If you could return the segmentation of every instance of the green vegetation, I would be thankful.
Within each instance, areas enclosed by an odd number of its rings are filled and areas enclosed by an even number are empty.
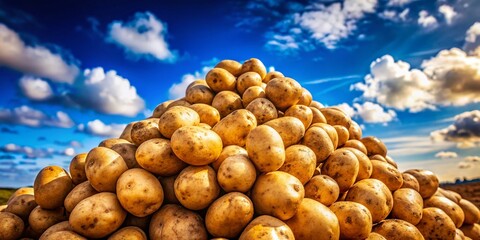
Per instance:
[[[10,197],[15,191],[17,189],[0,189],[0,205],[2,205],[6,204],[6,203]]]

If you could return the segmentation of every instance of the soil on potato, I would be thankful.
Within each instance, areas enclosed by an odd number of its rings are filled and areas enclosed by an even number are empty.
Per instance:
[[[454,191],[458,193],[462,196],[462,198],[466,199],[470,201],[478,207],[476,208],[480,208],[480,181],[478,182],[463,183],[455,184],[447,184],[440,186],[445,189]]]

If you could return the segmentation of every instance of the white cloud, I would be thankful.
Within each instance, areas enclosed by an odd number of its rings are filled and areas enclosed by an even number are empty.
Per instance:
[[[471,162],[480,163],[480,156],[468,156],[464,158],[464,161],[469,162]]]
[[[169,45],[166,40],[167,30],[166,24],[159,20],[151,12],[146,12],[144,13],[136,13],[131,21],[125,23],[121,21],[115,21],[110,24],[107,40],[114,43],[123,48],[127,53],[138,57],[153,58],[162,61],[174,62],[177,57],[176,52],[169,49]]]
[[[431,132],[431,138],[435,141],[444,141],[455,142],[459,144],[459,147],[465,148],[466,147],[474,147],[480,145],[480,110],[473,110],[475,111],[465,112],[455,116],[455,122],[447,127],[446,128]]]
[[[74,149],[70,147],[71,148],[66,148],[63,152],[64,155],[67,156],[73,156],[75,155],[75,151]]]
[[[454,17],[455,18],[457,16],[457,12],[453,9],[453,7],[444,4],[439,7],[438,11],[443,14],[443,16],[445,19],[447,23],[447,24],[451,24]]]
[[[459,155],[455,152],[447,151],[442,151],[435,154],[436,159],[437,158],[445,159],[448,158],[457,158],[458,156]]]
[[[274,50],[281,52],[285,52],[285,50],[288,54],[290,51],[295,51],[299,49],[299,45],[296,41],[294,37],[290,35],[284,35],[274,34],[271,40],[270,40],[266,43],[266,47],[269,49]]]
[[[400,12],[396,10],[393,10],[387,9],[377,15],[381,18],[395,22],[403,22],[407,20],[407,17],[411,9],[407,8]]]
[[[42,127],[47,126],[51,127],[68,128],[74,126],[74,122],[71,119],[65,112],[59,111],[53,116],[49,116],[41,111],[32,108],[28,106],[24,105],[24,106],[13,108],[15,109],[0,109],[0,122],[6,123],[13,124],[23,125],[31,127]]]
[[[395,159],[411,159],[411,155],[412,156],[423,154],[427,154],[437,152],[454,146],[454,144],[449,142],[444,142],[433,144],[429,136],[415,135],[405,135],[407,136],[387,138],[381,139],[386,145],[388,149],[388,154],[392,156]]]
[[[23,76],[19,81],[19,85],[20,89],[24,95],[28,98],[32,100],[39,101],[47,100],[51,98],[53,96],[53,92],[48,82],[39,78],[37,78],[30,76]]]
[[[480,46],[480,22],[476,22],[467,30],[465,38],[465,44],[464,44],[463,48],[466,52],[471,53]]]
[[[190,83],[198,79],[205,79],[206,74],[214,67],[208,66],[204,66],[201,71],[196,71],[195,73],[191,74],[189,73],[182,76],[182,80],[178,83],[174,83],[168,90],[170,100],[171,99],[176,99],[181,98],[185,96],[186,89]]]
[[[389,0],[387,4],[387,6],[403,6],[408,4],[413,1],[411,0]]]
[[[135,116],[144,110],[145,106],[145,102],[138,94],[135,87],[130,84],[129,80],[117,74],[117,72],[113,70],[106,71],[100,67],[85,70],[80,80],[75,83],[74,87],[69,94],[73,99],[77,103],[83,107],[93,109],[101,113],[122,115],[127,116]]]
[[[396,113],[392,110],[386,110],[381,106],[377,104],[370,102],[365,102],[361,104],[357,103],[352,104],[356,110],[356,115],[360,116],[363,120],[364,122],[369,123],[385,123],[385,124],[392,121],[396,118]]]
[[[0,147],[0,152],[7,153],[23,155],[24,158],[32,159],[43,158],[51,158],[56,155],[63,156],[72,156],[75,154],[75,150],[72,148],[68,148],[64,150],[56,150],[52,148],[36,148],[28,146],[20,146],[16,144],[12,143],[10,143]]]
[[[336,107],[340,109],[346,114],[351,117],[354,117],[356,114],[355,109],[352,107],[347,103],[343,103],[339,104],[331,107]]]
[[[437,20],[434,16],[430,15],[427,11],[423,10],[419,12],[419,17],[417,21],[419,25],[420,25],[425,28],[432,28],[437,26],[438,24]]]
[[[73,83],[79,72],[78,68],[75,64],[67,63],[60,54],[54,53],[50,50],[40,45],[28,46],[20,37],[17,33],[5,25],[0,23],[0,64],[24,73],[50,79],[53,81],[67,83]]]
[[[116,124],[114,123],[110,124],[106,124],[104,123],[100,120],[97,119],[93,121],[89,121],[86,125],[82,124],[79,124],[76,129],[80,132],[84,132],[93,135],[103,137],[119,137],[123,131],[126,126],[126,124]]]

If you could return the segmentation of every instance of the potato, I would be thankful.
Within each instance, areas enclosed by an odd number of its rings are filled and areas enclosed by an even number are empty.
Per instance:
[[[115,192],[116,182],[120,175],[128,169],[128,167],[122,157],[116,152],[108,148],[102,147],[94,147],[88,154],[86,158],[86,165],[85,169],[87,178],[94,189],[100,192],[108,191],[111,192]]]
[[[298,118],[303,124],[306,130],[311,124],[313,119],[313,115],[312,111],[308,106],[302,105],[293,105],[285,111],[285,116],[289,116]]]
[[[446,190],[439,187],[437,191],[438,192],[439,192],[445,197],[449,199],[457,204],[458,204],[461,199],[462,199],[461,195],[455,192],[450,190]]]
[[[248,158],[248,154],[246,150],[246,149],[236,145],[230,145],[223,148],[221,153],[220,155],[215,162],[212,163],[212,165],[213,169],[217,171],[223,161],[227,158],[233,156],[239,155]]]
[[[393,207],[391,215],[394,218],[403,220],[415,225],[421,220],[423,211],[423,200],[420,194],[416,191],[412,189],[408,188],[400,188],[393,193]]]
[[[355,121],[351,121],[350,127],[348,128],[349,134],[349,139],[352,140],[360,140],[362,137],[362,129]]]
[[[53,225],[43,232],[39,239],[39,240],[52,239],[54,239],[49,236],[52,235],[54,233],[62,231],[71,231],[73,230],[70,225],[68,221],[69,220],[66,220]]]
[[[214,67],[217,68],[222,68],[226,70],[232,74],[232,75],[236,76],[240,75],[242,67],[242,64],[234,60],[222,60]]]
[[[169,109],[160,117],[158,127],[159,130],[162,135],[167,138],[171,138],[174,132],[178,129],[185,126],[197,126],[200,122],[200,117],[198,113],[194,110],[188,107],[178,106]]]
[[[207,207],[217,198],[220,193],[220,187],[217,182],[215,170],[206,165],[204,166],[189,166],[182,170],[174,182],[174,191],[177,198],[182,205],[187,208],[193,210],[200,210]]]
[[[170,140],[158,138],[154,138],[144,142],[140,145],[135,153],[135,157],[139,165],[146,170],[155,174],[162,176],[171,176],[177,174],[184,168],[188,165],[178,158],[174,153],[172,149]]]
[[[371,231],[372,225],[372,217],[370,211],[366,207],[359,203],[347,201],[341,201],[334,203],[330,206],[330,210],[335,214],[338,219],[339,224],[340,228],[340,237],[343,239],[364,239],[368,237]]]
[[[116,138],[108,138],[110,139],[106,139],[100,142],[98,146],[101,147],[111,148],[112,147],[117,144],[124,143],[128,143],[130,142],[124,139]]]
[[[287,173],[279,171],[274,171],[258,176],[252,190],[251,195],[255,208],[256,213],[261,214],[259,215],[266,214],[279,218],[281,220],[287,220],[294,216],[304,197],[304,188],[301,182],[293,176]]]
[[[349,134],[348,129],[347,129],[343,126],[339,125],[335,125],[333,126],[337,132],[338,138],[338,147],[344,146],[344,145],[349,139]]]
[[[365,179],[356,183],[349,189],[347,194],[345,198],[346,201],[351,201],[359,203],[363,205],[368,208],[372,216],[373,223],[377,223],[386,218],[389,214],[393,207],[393,197],[389,189],[384,183],[379,180],[375,179]]]
[[[371,232],[367,238],[364,239],[367,240],[386,240],[386,238],[379,234],[374,232]]]
[[[384,157],[385,157],[387,153],[387,149],[385,145],[382,141],[377,138],[372,136],[368,136],[361,139],[360,140],[365,146],[367,149],[367,154],[368,156],[372,156],[378,154]]]
[[[320,110],[314,107],[310,106],[309,108],[311,109],[312,113],[312,124],[319,123],[327,123],[327,121],[325,117],[321,112]]]
[[[63,206],[63,202],[68,193],[70,192],[73,187],[72,179],[70,177],[67,171],[62,168],[58,166],[49,166],[42,169],[38,174],[35,179],[34,184],[35,200],[38,205],[45,209],[55,209]]]
[[[136,149],[137,151],[137,147],[135,144],[129,143],[120,143],[111,147],[111,149],[118,153],[126,163],[128,168],[139,168],[140,166],[136,160],[135,155]]]
[[[149,235],[150,239],[165,239],[188,240],[208,240],[207,233],[204,225],[203,220],[197,213],[186,209],[178,205],[170,204],[164,206],[152,216],[149,229]]]
[[[8,206],[9,205],[3,204],[5,205],[0,205],[0,212],[4,212],[5,210]]]
[[[214,93],[208,86],[199,84],[186,89],[186,91],[185,100],[192,104],[202,103],[203,104],[211,104],[215,95]]]
[[[0,212],[0,239],[5,240],[15,240],[20,238],[24,230],[25,226],[23,221],[19,217],[14,214],[6,212]]]
[[[387,155],[385,158],[388,163],[396,168],[398,168],[398,166],[396,162],[389,156]]]
[[[205,78],[206,81],[209,87],[216,93],[218,93],[222,91],[235,91],[236,85],[236,80],[234,75],[233,75],[228,71],[222,68],[212,68],[207,74]]]
[[[262,82],[261,76],[258,73],[254,72],[245,72],[237,78],[236,85],[237,92],[241,95],[245,92],[246,89],[253,86],[261,86]]]
[[[73,184],[79,184],[87,180],[87,179],[85,171],[85,161],[87,154],[88,153],[82,153],[77,155],[72,159],[70,163],[69,168],[70,173]]]
[[[131,142],[132,142],[131,135],[131,130],[135,122],[130,122],[132,123],[127,124],[123,131],[119,137],[119,139],[123,139],[128,141]],[[155,115],[155,110],[154,113]]]
[[[340,233],[340,227],[338,219],[330,209],[317,201],[311,199],[305,198],[301,203],[296,214],[291,218],[286,221],[287,224],[293,232],[296,239],[339,239]]]
[[[382,162],[378,161],[371,161],[373,169],[371,177],[379,180],[385,183],[390,190],[394,191],[398,189],[402,186],[403,182],[403,178],[401,173],[399,170],[387,163]]]
[[[72,212],[75,207],[78,203],[84,199],[94,195],[98,193],[91,185],[90,182],[86,181],[82,183],[81,183],[73,188],[67,196],[64,201],[64,205],[67,212]]]
[[[265,98],[257,98],[252,101],[245,109],[251,112],[255,117],[257,121],[257,124],[260,125],[264,123],[277,118],[278,117],[277,110],[273,104],[272,102]]]
[[[463,240],[465,239],[465,235],[464,234],[461,230],[457,228],[456,231],[456,233],[455,240]]]
[[[217,109],[209,105],[201,103],[197,103],[190,106],[189,107],[198,113],[198,114],[200,118],[200,123],[205,123],[212,127],[220,121],[220,114]]]
[[[88,239],[78,234],[73,231],[65,230],[61,230],[63,231],[54,232],[44,239],[47,240],[86,240]]]
[[[7,206],[4,212],[9,212],[14,214],[21,218],[24,221],[28,220],[28,217],[33,209],[38,205],[35,201],[35,197],[32,195],[27,194],[23,194],[23,195],[16,196]]]
[[[226,192],[230,192],[234,191],[241,192],[246,192],[250,190],[254,183],[256,179],[256,171],[255,167],[251,161],[247,157],[239,155],[235,155],[227,158],[223,161],[218,169],[217,174],[217,178],[218,182],[222,189]]]
[[[87,198],[78,203],[70,214],[69,223],[74,231],[88,238],[102,238],[107,236],[112,233],[120,227],[126,217],[127,213],[122,207],[115,194],[107,192],[102,192]]]
[[[418,192],[419,192],[419,184],[416,178],[412,175],[404,172],[403,174],[402,172],[403,183],[401,187],[402,188],[410,188]]]
[[[321,103],[317,101],[313,100],[310,104],[309,106],[315,108],[319,110],[325,107],[324,106],[322,103]]]
[[[174,188],[174,183],[177,176],[176,174],[175,176],[165,177],[160,177],[158,178],[162,186],[162,187],[164,194],[164,203],[171,204],[178,204],[180,203],[176,197],[175,195]]]
[[[338,149],[333,152],[327,159],[324,163],[322,167],[322,173],[331,177],[337,182],[339,186],[340,192],[344,192],[348,190],[355,182],[357,178],[359,170],[359,162],[356,156],[351,151],[344,149]]]
[[[361,151],[362,153],[367,154],[367,150],[366,148],[361,141],[355,139],[351,139],[346,142],[345,143],[343,147],[349,147],[357,149]]]
[[[133,169],[130,169],[124,172],[118,179],[116,188],[117,192],[117,197],[122,207],[130,213],[138,217],[144,217],[153,213],[159,209],[163,202],[164,195],[161,183],[152,173],[140,168]]]
[[[334,127],[328,124],[324,123],[315,123],[310,126],[312,127],[319,127],[321,128],[327,133],[333,144],[334,149],[337,149],[338,145],[338,134]]]
[[[262,125],[255,128],[248,134],[246,144],[246,149],[248,153],[249,158],[253,163],[258,171],[263,172],[269,172],[278,170],[283,164],[285,160],[285,150],[283,142],[280,134],[271,127],[266,125]]]
[[[209,233],[215,237],[236,238],[252,219],[254,214],[254,207],[252,201],[244,194],[236,192],[231,192],[219,198],[211,204],[206,213],[205,220],[206,227]]]
[[[302,88],[302,96],[300,98],[299,102],[296,104],[301,105],[309,106],[311,104],[312,100],[312,95],[306,88]]]
[[[294,235],[292,231],[289,226],[282,221],[274,217],[266,215],[262,215],[257,217],[249,223],[240,236],[238,240],[268,240],[272,239],[279,240],[288,240],[295,239]]]
[[[221,120],[214,126],[212,130],[216,132],[221,138],[224,146],[233,145],[237,145],[241,147],[245,146],[246,142],[247,136],[251,130],[257,126],[257,122],[255,116],[249,111],[244,109],[240,109],[233,112]]]
[[[107,239],[109,240],[147,240],[147,237],[145,233],[142,229],[132,226],[128,226],[130,227],[125,227],[118,230]]]
[[[302,122],[298,119],[294,117],[285,116],[280,118],[274,119],[265,123],[265,125],[272,127],[280,135],[284,145],[286,147],[299,143],[302,138],[305,134],[305,128]]]
[[[415,169],[411,169],[404,172],[410,174],[416,178],[419,184],[419,192],[422,196],[424,199],[433,196],[433,195],[437,190],[439,186],[439,182],[438,178],[433,172],[426,170]]]
[[[56,209],[50,210],[41,208],[41,206],[36,206],[31,212],[28,218],[29,227],[31,228],[33,232],[38,233],[42,233],[50,227],[60,222],[67,220],[65,213],[65,209],[62,207]]]
[[[425,207],[434,207],[438,208],[442,210],[450,217],[457,228],[459,228],[463,224],[465,217],[464,213],[461,207],[452,201],[447,198],[443,197],[436,196],[432,196],[431,198],[425,199],[424,204]]]
[[[370,156],[370,159],[373,161],[374,160],[383,162],[388,163],[388,162],[385,157],[381,156],[383,155],[375,154],[377,155]]]
[[[264,83],[268,83],[270,80],[281,77],[284,77],[283,73],[276,71],[270,71],[272,72],[268,72],[263,80]]]
[[[444,211],[438,208],[433,207],[429,207],[423,209],[422,219],[416,226],[421,233],[425,239],[454,239],[456,234],[456,228],[453,222]]]
[[[221,137],[216,132],[196,126],[186,126],[179,129],[172,135],[171,142],[171,147],[176,156],[188,164],[198,166],[209,164],[215,161],[219,156],[222,150],[223,146]]]
[[[162,104],[157,105],[152,114],[152,117],[155,118],[160,118],[163,114],[168,108],[169,106],[174,100],[170,100],[166,101],[161,103]],[[125,132],[129,132],[126,127]],[[127,126],[128,128],[128,125]]]
[[[263,79],[264,79],[267,73],[266,74],[266,69],[264,65],[259,59],[255,58],[250,58],[250,59],[245,61],[242,65],[241,71],[241,74],[248,72],[255,72],[259,74],[262,80]]]
[[[382,221],[374,226],[372,231],[377,233],[383,236],[387,239],[395,240],[416,239],[424,239],[422,235],[418,229],[412,224],[406,221],[401,220],[397,219],[388,219]]]
[[[320,109],[319,109],[326,119],[328,124],[333,126],[334,125],[339,125],[343,126],[348,129],[350,128],[351,124],[352,121],[350,117],[341,110],[336,108],[322,108]]]
[[[464,234],[465,236],[470,238],[473,239],[480,239],[480,224],[476,223],[474,224],[467,224],[463,225],[460,229]]]
[[[236,110],[244,108],[243,104],[242,99],[237,93],[230,91],[223,91],[218,93],[217,93],[212,102],[212,107],[216,108],[220,114],[221,118],[223,118],[231,113]]]
[[[160,138],[162,136],[159,130],[159,120],[155,118],[151,119],[149,119],[136,122],[132,127],[131,134],[132,143],[139,145],[144,142],[150,139],[156,138]]]
[[[191,105],[187,100],[186,102],[185,98],[181,98],[173,101],[168,105],[167,110],[173,107],[178,106],[189,107]],[[192,86],[197,84],[194,83],[197,81],[194,81]],[[201,84],[203,84],[202,82]]]
[[[462,209],[464,213],[465,217],[464,222],[466,224],[471,224],[478,223],[480,220],[480,210],[472,203],[468,200],[464,199],[461,199],[458,204]]]
[[[17,196],[25,194],[34,195],[34,188],[32,187],[22,187],[18,189],[8,198],[7,204],[8,204]]]
[[[296,177],[301,181],[303,185],[310,180],[314,173],[316,166],[316,157],[315,153],[311,149],[306,146],[302,145],[293,145],[285,149],[285,161],[279,171],[287,172]]]
[[[245,91],[242,96],[243,105],[246,106],[252,101],[257,98],[266,98],[265,92],[263,88],[259,86],[252,86],[245,90]]]
[[[305,192],[305,198],[310,198],[315,200],[325,205],[325,206],[329,206],[334,203],[338,199],[340,192],[339,187],[335,180],[330,177],[326,175],[316,175],[311,178],[304,186]]]
[[[294,105],[298,103],[302,95],[302,91],[303,91],[301,86],[298,82],[291,78],[285,77],[280,77],[271,80],[267,84],[265,91],[267,98],[274,104],[277,109],[281,110],[285,110]]]
[[[342,148],[350,151],[356,156],[359,163],[359,171],[357,177],[355,181],[358,181],[369,178],[372,174],[373,168],[372,163],[368,157],[362,152],[360,150],[353,148],[345,147],[343,148]]]
[[[303,137],[302,144],[310,148],[315,152],[317,164],[324,162],[334,151],[334,147],[332,142],[326,131],[319,127],[311,127],[305,132],[305,136]]]

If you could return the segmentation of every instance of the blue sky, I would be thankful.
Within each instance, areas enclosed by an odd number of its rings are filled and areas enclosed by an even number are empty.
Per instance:
[[[30,185],[39,169],[50,164],[59,164],[66,168],[73,155],[89,150],[103,139],[118,135],[126,123],[148,117],[157,104],[169,99],[181,97],[188,82],[203,77],[220,59],[233,59],[241,62],[252,57],[260,58],[265,65],[297,80],[313,94],[314,99],[327,106],[340,106],[364,127],[364,134],[377,136],[386,142],[390,154],[399,164],[401,169],[423,168],[435,171],[444,182],[460,177],[475,178],[480,176],[480,47],[480,2],[474,0],[428,1],[419,0],[273,1],[179,1],[172,3],[157,1],[76,1],[39,1],[13,0],[0,2],[0,186],[15,186]]]

